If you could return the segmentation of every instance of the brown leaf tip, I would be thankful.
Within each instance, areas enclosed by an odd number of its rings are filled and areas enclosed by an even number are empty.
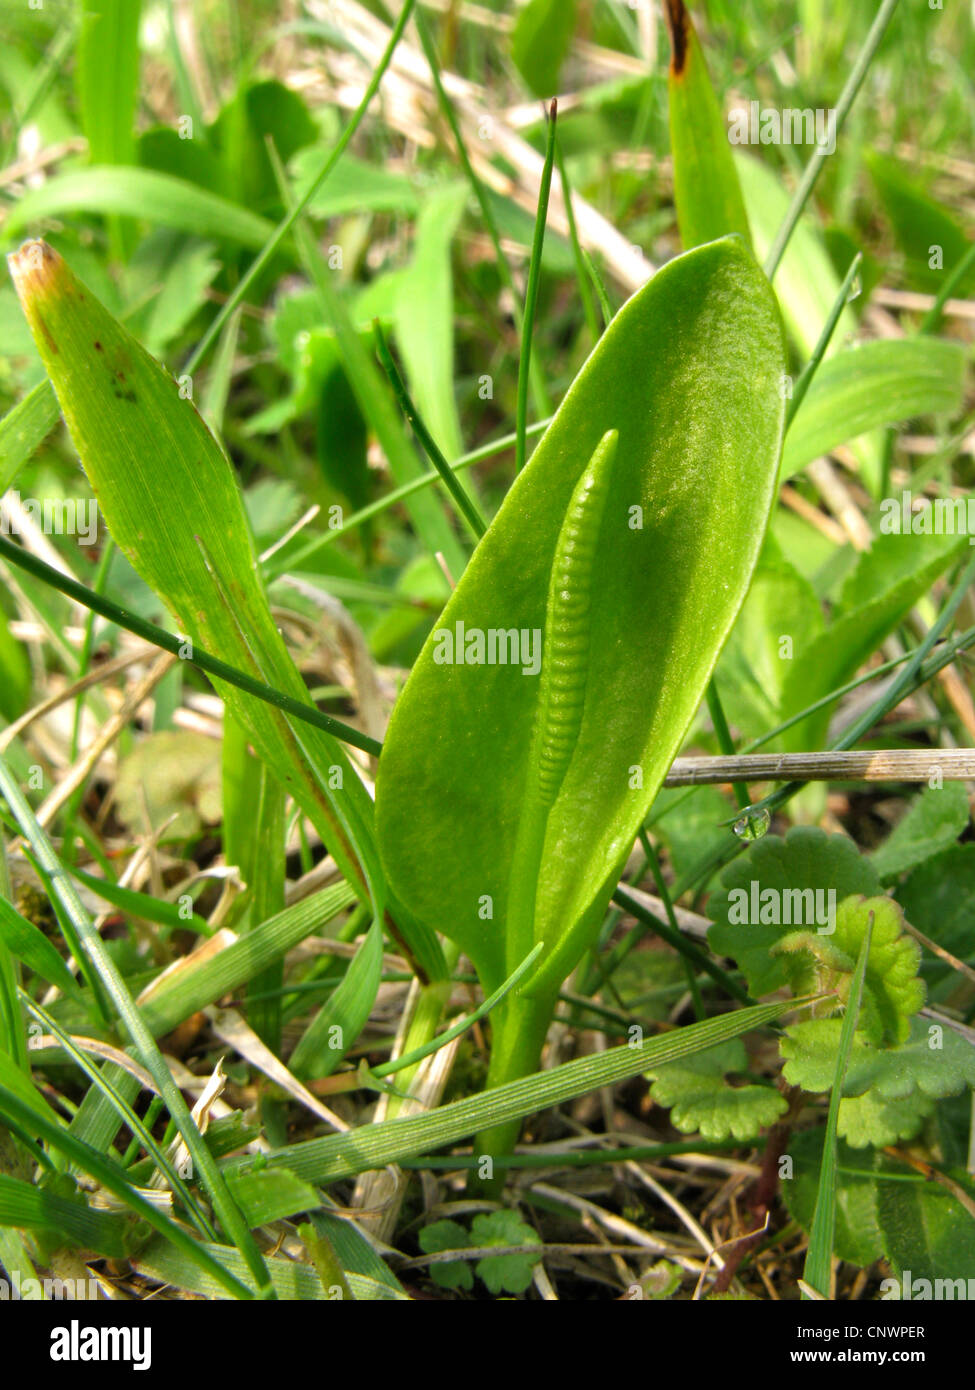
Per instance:
[[[18,251],[11,253],[8,257],[10,272],[19,296],[24,300],[32,295],[49,287],[53,276],[61,262],[61,257],[43,240],[31,240],[24,243]]]
[[[675,77],[682,75],[686,61],[691,21],[683,0],[665,0],[665,9],[672,49],[671,72]]]

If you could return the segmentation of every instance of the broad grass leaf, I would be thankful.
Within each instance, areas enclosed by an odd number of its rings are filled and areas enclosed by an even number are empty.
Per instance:
[[[956,414],[964,399],[965,350],[962,344],[929,337],[870,341],[842,351],[821,364],[787,434],[781,469],[782,480],[788,479],[814,459],[876,427],[921,416]]]
[[[197,235],[237,243],[254,250],[262,249],[274,231],[273,224],[255,213],[190,182],[151,169],[100,165],[63,172],[28,192],[13,207],[5,224],[5,232],[10,239],[22,234],[33,221],[75,213],[122,214]]]
[[[381,926],[374,922],[337,988],[318,1012],[302,1036],[290,1058],[290,1069],[301,1078],[317,1078],[329,1076],[354,1043],[368,1019],[376,998],[382,976],[383,942]]]
[[[77,51],[76,80],[82,124],[88,143],[90,164],[128,164],[133,162],[135,150],[134,122],[139,82],[139,28],[141,5],[138,0],[86,0]]]
[[[958,558],[966,544],[965,536],[915,535],[890,533],[876,536],[870,550],[860,556],[843,589],[837,614],[827,628],[796,654],[782,687],[781,716],[785,720],[849,681],[941,574]],[[828,706],[799,721],[782,735],[782,745],[786,750],[805,751],[824,746],[833,710]]]
[[[31,243],[11,261],[24,308],[102,513],[118,545],[144,580],[165,600],[187,638],[294,697],[307,702],[308,694],[274,622],[258,571],[256,552],[232,465],[189,400],[183,400],[175,382],[79,282],[59,255],[41,243]],[[318,728],[293,726],[279,711],[218,681],[219,693],[249,734],[256,749],[316,825],[350,882],[368,887],[378,916],[385,910],[385,884],[374,846],[372,801],[340,744]]]
[[[557,94],[560,70],[568,54],[576,22],[577,0],[530,0],[518,13],[511,39],[511,57],[525,81],[537,97],[550,97]]]
[[[970,242],[963,227],[941,201],[933,198],[906,174],[894,159],[870,150],[866,156],[866,164],[885,214],[889,220],[905,260],[910,284],[936,294],[942,287],[946,278],[969,250]],[[975,287],[975,270],[970,268],[955,293],[961,298],[970,295]],[[934,248],[940,249],[940,264],[933,263]]]
[[[668,0],[664,7],[671,38],[672,57],[668,77],[669,123],[674,172],[674,198],[683,246],[688,249],[730,233],[737,233],[751,246],[749,222],[729,140],[728,128],[708,73],[706,62],[693,22],[682,0]]]

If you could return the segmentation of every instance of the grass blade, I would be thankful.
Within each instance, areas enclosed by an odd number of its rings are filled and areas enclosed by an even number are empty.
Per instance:
[[[402,411],[427,455],[439,474],[456,505],[458,512],[466,522],[475,540],[479,539],[488,527],[476,504],[462,485],[425,424],[409,394],[391,354],[379,318],[372,321],[377,355],[396,396]]]
[[[140,1059],[154,1081],[176,1123],[225,1230],[237,1244],[262,1297],[273,1296],[263,1258],[232,1199],[221,1174],[159,1050],[136,1005],[113,958],[80,901],[78,895],[4,760],[0,757],[0,790],[41,866],[52,880],[54,894],[65,915],[70,918],[80,939],[84,955],[90,960],[138,1051]]]
[[[36,451],[57,422],[59,415],[57,400],[50,382],[45,378],[32,389],[0,422],[0,497],[12,485],[20,468]]]
[[[131,1184],[121,1168],[89,1145],[81,1142],[63,1129],[56,1121],[48,1119],[0,1083],[0,1115],[7,1124],[24,1128],[67,1157],[81,1171],[87,1172],[180,1251],[195,1265],[204,1270],[235,1298],[252,1299],[255,1292],[241,1280],[246,1277],[247,1264],[241,1259],[241,1279],[225,1269],[212,1255],[207,1247],[196,1241],[178,1224],[145,1199]]]
[[[73,438],[112,534],[135,568],[175,614],[190,643],[181,654],[189,657],[196,645],[224,653],[259,680],[310,706],[311,702],[274,619],[259,575],[256,549],[233,467],[189,400],[181,399],[174,381],[73,275],[63,260],[40,242],[11,257],[11,268],[25,313],[55,386]],[[249,733],[255,749],[303,809],[331,849],[344,875],[368,894],[378,917],[385,909],[385,881],[375,844],[372,799],[340,744],[319,729],[293,723],[263,701],[243,696],[235,685],[220,684],[218,692]]]
[[[514,1121],[603,1086],[611,1085],[657,1065],[688,1056],[770,1022],[798,1005],[790,1000],[743,1009],[653,1038],[635,1049],[626,1045],[561,1065],[549,1071],[504,1084],[483,1093],[444,1105],[432,1113],[360,1128],[344,1134],[306,1141],[268,1154],[268,1165],[286,1167],[309,1182],[328,1183],[445,1146],[489,1127]],[[232,1169],[244,1170],[253,1165],[251,1160],[231,1160]]]
[[[751,249],[750,227],[729,142],[726,124],[712,84],[697,33],[683,0],[668,0],[664,7],[670,36],[672,55],[668,76],[669,124],[674,170],[674,198],[683,248],[689,249],[729,233],[738,233]]]
[[[517,393],[516,440],[516,471],[521,472],[527,458],[526,428],[527,424],[527,406],[535,316],[541,272],[541,262],[555,154],[557,111],[557,101],[553,98],[548,111],[547,139],[529,267],[522,324]]]
[[[838,99],[835,109],[834,138],[838,137],[895,10],[899,0],[883,0],[861,50]],[[766,259],[764,268],[769,279],[773,279],[789,241],[815,185],[829,151],[828,143],[823,143],[816,146]]]
[[[851,289],[862,262],[862,252],[857,252],[852,261],[815,347],[797,380],[786,410],[786,428],[787,432],[804,398],[828,347],[840,317],[849,298]]]
[[[338,883],[288,908],[252,929],[215,955],[207,952],[199,958],[188,957],[180,970],[147,987],[139,1001],[145,1025],[157,1036],[169,1032],[188,1016],[248,983],[292,948],[356,901],[354,893],[347,883]]]
[[[193,665],[270,705],[370,753],[378,755],[382,745],[362,732],[270,686],[193,644],[190,657],[186,639],[167,632],[121,608],[94,591],[52,568],[23,548],[0,536],[0,554],[12,563],[74,599],[92,611],[160,648],[189,661]]]
[[[26,192],[11,210],[5,225],[5,233],[12,238],[19,236],[35,221],[75,213],[115,214],[146,220],[198,236],[236,242],[248,248],[262,247],[274,233],[272,222],[212,192],[172,175],[149,169],[101,166],[65,172]]]
[[[376,998],[382,976],[383,937],[380,924],[373,922],[362,944],[335,990],[313,1019],[296,1046],[289,1063],[290,1069],[301,1078],[321,1078],[330,1075],[357,1038],[368,1019]],[[333,1029],[337,1029],[338,1046],[333,1046]]]
[[[837,1126],[843,1084],[858,1020],[874,922],[874,913],[870,912],[845,1011],[836,1065],[836,1072],[831,1092],[816,1205],[804,1269],[804,1280],[825,1298],[830,1297],[830,1278],[836,1214]]]
[[[405,0],[390,36],[389,42],[371,78],[361,101],[336,144],[324,162],[320,171],[280,224],[258,242],[263,244],[260,253],[241,278],[227,302],[213,320],[185,367],[189,374],[193,372],[221,331],[226,321],[242,302],[249,288],[294,226],[301,214],[322,187],[358,128],[378,89],[414,8],[415,0]]]

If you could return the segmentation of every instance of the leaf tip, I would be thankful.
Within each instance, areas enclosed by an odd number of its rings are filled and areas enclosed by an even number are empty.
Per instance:
[[[63,263],[59,254],[43,240],[29,240],[8,256],[8,265],[17,292],[22,301],[49,287],[53,277]]]
[[[665,9],[672,50],[672,56],[670,68],[672,76],[680,77],[684,71],[690,39],[691,20],[683,0],[666,0]]]

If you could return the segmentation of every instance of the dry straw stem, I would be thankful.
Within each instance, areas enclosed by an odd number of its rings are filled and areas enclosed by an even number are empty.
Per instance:
[[[676,758],[665,781],[666,786],[727,783],[739,780],[757,782],[774,780],[807,781],[928,782],[935,773],[944,781],[966,781],[975,779],[975,753],[974,749],[920,750],[836,751],[788,754],[757,754],[730,756]]]
[[[68,771],[48,796],[37,812],[38,823],[47,829],[57,814],[77,789],[83,785],[98,763],[176,661],[174,656],[164,652],[153,664],[148,672],[126,698],[121,708],[103,726],[90,746]]]
[[[509,197],[534,216],[537,206],[544,161],[534,148],[519,137],[502,116],[487,107],[484,89],[446,70],[440,76],[457,113],[471,161],[480,179],[495,191]],[[418,140],[421,131],[434,127],[438,119],[429,68],[419,47],[400,41],[381,87],[387,119],[411,139]],[[630,293],[643,286],[656,267],[588,202],[574,192],[572,200],[580,242],[590,252],[601,257],[619,284]],[[308,10],[316,19],[340,25],[352,48],[375,66],[389,41],[390,30],[354,0],[332,0],[327,6],[319,0],[311,0]],[[552,182],[548,224],[559,234],[568,238],[569,229],[560,182]],[[332,76],[348,84],[352,65],[360,72],[363,64],[345,54],[326,54]],[[355,106],[362,95],[350,86],[336,92],[336,100]],[[517,172],[513,180],[493,161],[502,160]]]

